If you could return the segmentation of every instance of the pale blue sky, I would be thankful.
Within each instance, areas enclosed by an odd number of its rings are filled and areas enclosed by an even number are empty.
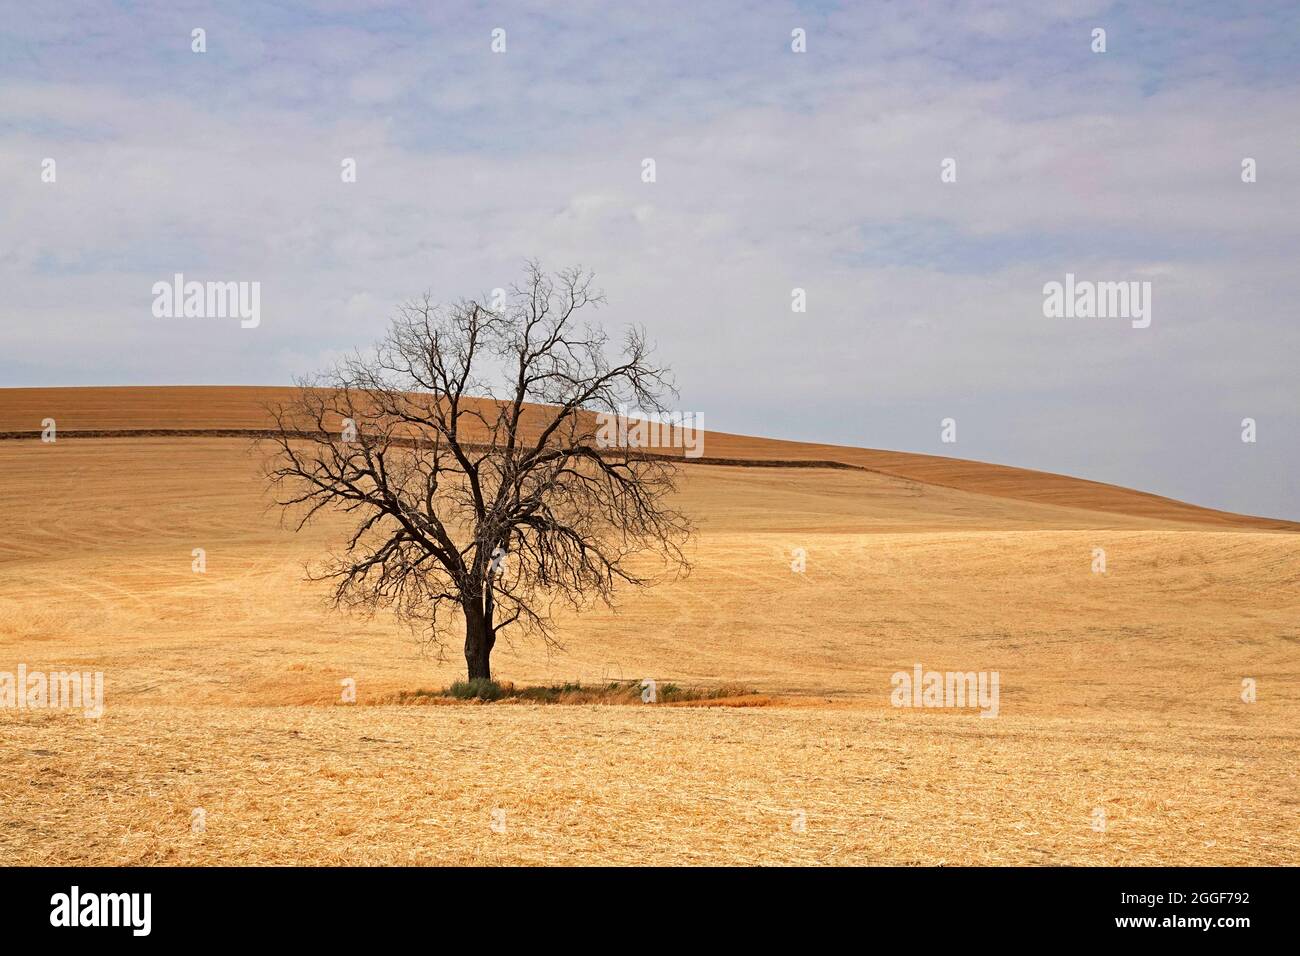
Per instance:
[[[1078,474],[1229,509],[1300,518],[1299,271],[1300,13],[1294,3],[690,4],[392,4],[337,1],[319,4],[0,4],[0,385],[284,383],[378,337],[397,302],[428,289],[446,299],[483,293],[516,277],[526,256],[595,269],[610,301],[604,320],[644,324],[680,380],[683,406],[724,430],[947,454]],[[1135,331],[1125,321],[1044,319],[1041,287],[1069,271],[1083,278],[1153,282],[1153,326]],[[154,319],[150,287],[178,270],[191,278],[262,282],[263,323]],[[943,417],[958,419],[958,443],[939,443]],[[790,313],[792,287],[807,289],[808,314]],[[1241,418],[1258,420],[1258,444],[1240,442]],[[939,163],[956,157],[958,182],[940,183]],[[1257,159],[1259,182],[1241,183],[1240,161]],[[357,158],[358,182],[340,182],[342,158]],[[40,182],[42,158],[57,159],[57,183]],[[806,29],[808,53],[790,52],[792,28]],[[642,158],[656,158],[658,182],[640,182]],[[192,28],[207,30],[207,53],[190,52]],[[1090,50],[1092,28],[1107,29],[1107,53]],[[506,29],[507,53],[489,51],[495,27]]]

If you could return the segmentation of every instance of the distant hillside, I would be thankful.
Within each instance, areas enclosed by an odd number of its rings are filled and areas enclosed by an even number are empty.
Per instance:
[[[744,462],[836,462],[923,484],[1009,499],[1165,521],[1188,522],[1225,529],[1300,531],[1300,523],[1218,511],[1131,489],[1061,475],[955,458],[753,437],[708,431],[704,445],[705,459]],[[135,387],[0,388],[0,433],[10,437],[38,433],[42,419],[53,416],[64,436],[81,432],[120,433],[174,431],[252,432],[268,427],[264,405],[287,401],[296,390],[289,387],[233,386],[151,386]]]

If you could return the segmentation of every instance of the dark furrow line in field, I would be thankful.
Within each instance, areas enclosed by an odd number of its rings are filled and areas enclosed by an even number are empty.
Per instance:
[[[261,429],[83,429],[79,430],[58,430],[57,438],[124,438],[179,437],[268,439],[275,437],[276,431]],[[805,459],[751,459],[674,455],[645,454],[646,458],[666,459],[686,464],[699,464],[743,467],[812,468],[862,471],[885,474],[863,466],[831,460]],[[40,439],[41,430],[0,432],[0,440]],[[416,444],[413,440],[390,439],[391,444],[412,448]],[[294,432],[292,436],[308,440],[314,439],[314,432]],[[487,446],[466,442],[466,448],[481,450]],[[887,476],[909,482],[899,476]]]

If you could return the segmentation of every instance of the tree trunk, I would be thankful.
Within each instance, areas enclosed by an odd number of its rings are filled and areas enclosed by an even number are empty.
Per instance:
[[[468,680],[491,679],[490,657],[493,641],[492,631],[481,609],[473,604],[465,608],[466,631],[465,652]]]

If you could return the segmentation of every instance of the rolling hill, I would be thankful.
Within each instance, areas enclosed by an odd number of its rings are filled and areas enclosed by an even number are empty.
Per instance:
[[[560,618],[561,650],[518,642],[493,657],[497,676],[523,684],[648,678],[687,685],[742,684],[758,691],[747,708],[524,705],[402,706],[397,694],[447,685],[464,667],[453,645],[441,660],[393,620],[336,613],[302,569],[337,544],[348,525],[335,515],[294,535],[270,508],[251,434],[266,426],[261,404],[284,396],[277,388],[0,389],[0,669],[90,669],[105,673],[105,716],[0,708],[0,757],[11,770],[0,785],[0,837],[12,862],[301,862],[1300,863],[1294,754],[1300,741],[1300,525],[1225,513],[1081,479],[947,458],[708,433],[705,462],[682,467],[681,505],[699,525],[689,578],[620,598],[619,606]],[[893,708],[890,675],[915,667],[1001,674],[1001,712],[991,721],[970,710]],[[58,421],[57,443],[36,438],[45,417]],[[487,825],[497,807],[511,820],[504,834]],[[342,681],[355,681],[357,704],[341,701]],[[206,830],[191,829],[193,809],[205,809]],[[192,570],[193,549],[204,549],[206,572]],[[1243,680],[1255,681],[1258,700],[1243,701]],[[1093,573],[1097,548],[1106,551],[1106,573]],[[791,570],[796,548],[806,556],[806,571]]]

